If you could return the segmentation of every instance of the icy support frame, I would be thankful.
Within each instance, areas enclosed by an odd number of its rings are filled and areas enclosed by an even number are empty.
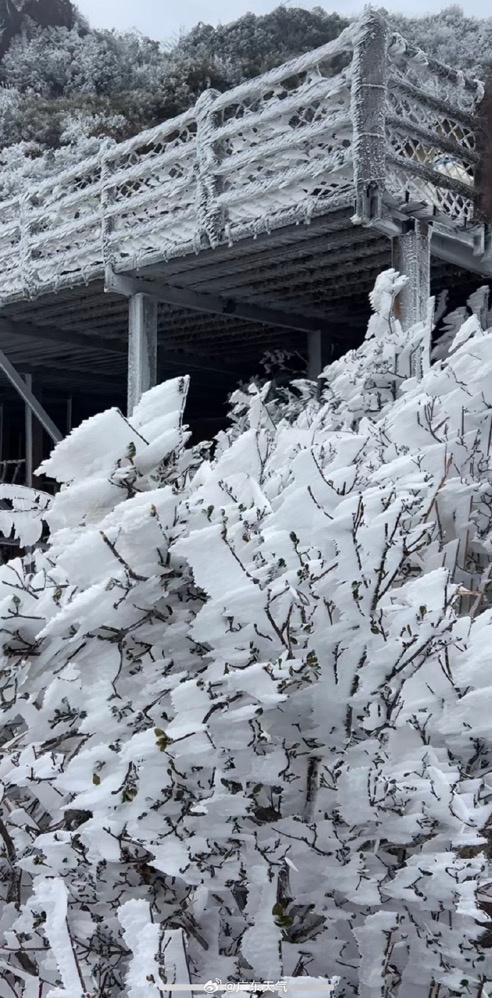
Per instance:
[[[393,240],[393,266],[401,273],[407,276],[409,282],[399,295],[396,304],[397,314],[404,328],[408,328],[416,322],[424,321],[427,315],[428,303],[430,295],[430,260],[431,226],[424,222],[417,220],[412,220],[407,223],[407,230]]]
[[[220,244],[224,225],[224,215],[218,199],[221,189],[221,184],[217,169],[220,165],[221,155],[221,146],[215,139],[215,132],[222,123],[223,114],[215,109],[215,101],[221,94],[216,90],[208,89],[201,94],[195,105],[196,125],[197,174],[197,210],[198,232],[205,245],[215,248]]]
[[[128,376],[128,415],[131,416],[142,396],[147,390],[155,386],[157,382],[157,301],[142,293],[136,293],[129,298]]]
[[[369,10],[361,20],[359,36],[354,51],[351,105],[353,127],[354,179],[356,202],[356,221],[367,225],[382,217],[382,198],[386,184],[386,138],[385,129],[388,62],[387,58],[388,28],[384,19],[373,10]]]

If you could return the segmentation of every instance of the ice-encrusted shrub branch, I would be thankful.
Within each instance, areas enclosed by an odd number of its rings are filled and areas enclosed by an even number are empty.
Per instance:
[[[89,992],[101,996],[165,993],[170,982],[233,981],[341,977],[339,994],[369,998],[470,995],[483,998],[491,970],[487,935],[490,871],[491,688],[488,673],[491,480],[490,468],[492,336],[473,315],[459,332],[449,357],[430,368],[431,307],[427,321],[405,333],[394,318],[393,303],[403,280],[391,270],[379,277],[372,299],[374,312],[364,345],[325,370],[319,394],[304,383],[290,396],[273,399],[267,386],[237,392],[231,433],[220,434],[213,460],[185,450],[185,381],[169,382],[146,395],[130,421],[114,410],[85,423],[57,448],[43,470],[63,483],[46,514],[51,532],[47,550],[36,552],[34,571],[18,559],[0,570],[2,756],[0,760],[3,972],[0,996]],[[53,923],[47,898],[66,897],[66,920]]]

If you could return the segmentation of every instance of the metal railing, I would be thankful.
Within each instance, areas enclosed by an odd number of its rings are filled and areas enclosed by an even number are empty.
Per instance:
[[[0,484],[25,484],[25,459],[15,459],[13,460],[0,460]]]
[[[333,41],[226,93],[204,92],[193,109],[123,143],[104,147],[100,154],[31,187],[19,185],[19,193],[0,203],[0,302],[31,298],[43,293],[101,278],[107,265],[118,271],[129,270],[301,222],[356,202],[359,215],[369,186],[397,200],[416,198],[437,206],[452,225],[469,224],[473,217],[473,183],[476,160],[473,113],[481,85],[427,58],[390,32],[378,15],[369,13]],[[449,175],[434,161],[441,152],[455,163],[454,175]]]

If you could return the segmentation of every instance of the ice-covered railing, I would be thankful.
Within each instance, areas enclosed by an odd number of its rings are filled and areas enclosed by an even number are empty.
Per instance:
[[[477,145],[477,105],[483,97],[484,87],[482,83],[436,61],[395,33],[390,32],[388,24],[377,13],[368,13],[361,21],[353,68],[352,102],[354,117],[354,162],[357,214],[361,221],[377,218],[384,212],[408,202],[425,205],[429,215],[433,213],[453,226],[464,226],[473,221],[475,204],[478,198],[476,178],[480,155]]]
[[[205,91],[193,109],[123,143],[106,147],[100,155],[24,191],[0,205],[0,298],[7,299],[97,278],[108,263],[120,270],[196,251],[202,248],[308,218],[351,198],[352,178],[350,83],[354,30],[351,26],[337,39],[225,94]]]
[[[120,144],[107,146],[96,156],[28,188],[20,185],[16,195],[0,203],[0,301],[9,301],[101,278],[108,263],[117,271],[132,269],[299,222],[355,203],[363,220],[372,197],[381,206],[385,193],[400,201],[408,197],[439,205],[452,223],[462,224],[471,218],[473,189],[459,178],[445,176],[434,160],[441,151],[452,157],[471,180],[475,162],[472,112],[479,92],[478,85],[428,59],[397,36],[389,37],[385,22],[376,14],[367,14],[330,43],[223,94],[210,90],[201,95],[194,109]]]
[[[473,219],[474,181],[480,154],[476,147],[476,106],[483,96],[483,84],[429,58],[420,50],[409,44],[397,33],[389,37],[388,54],[387,97],[385,113],[386,135],[386,190],[399,197],[403,186],[409,198],[433,203],[446,217],[465,225]]]
[[[8,483],[12,484],[16,483],[18,479],[22,481],[25,469],[25,461],[22,459],[12,460],[0,460],[0,484]]]

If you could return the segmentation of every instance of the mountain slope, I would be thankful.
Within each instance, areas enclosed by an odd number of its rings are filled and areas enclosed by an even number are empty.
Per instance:
[[[210,86],[222,91],[335,38],[348,23],[342,16],[316,8],[310,11],[282,6],[262,18],[249,13],[233,23],[215,28],[202,22],[171,47],[134,33],[92,30],[70,0],[0,0],[0,193],[6,194],[18,184],[20,174],[34,178],[98,151],[102,140],[121,140],[182,112],[194,103],[201,92]],[[482,77],[492,54],[492,19],[467,18],[456,5],[435,15],[417,19],[387,14],[396,29],[433,56]]]

